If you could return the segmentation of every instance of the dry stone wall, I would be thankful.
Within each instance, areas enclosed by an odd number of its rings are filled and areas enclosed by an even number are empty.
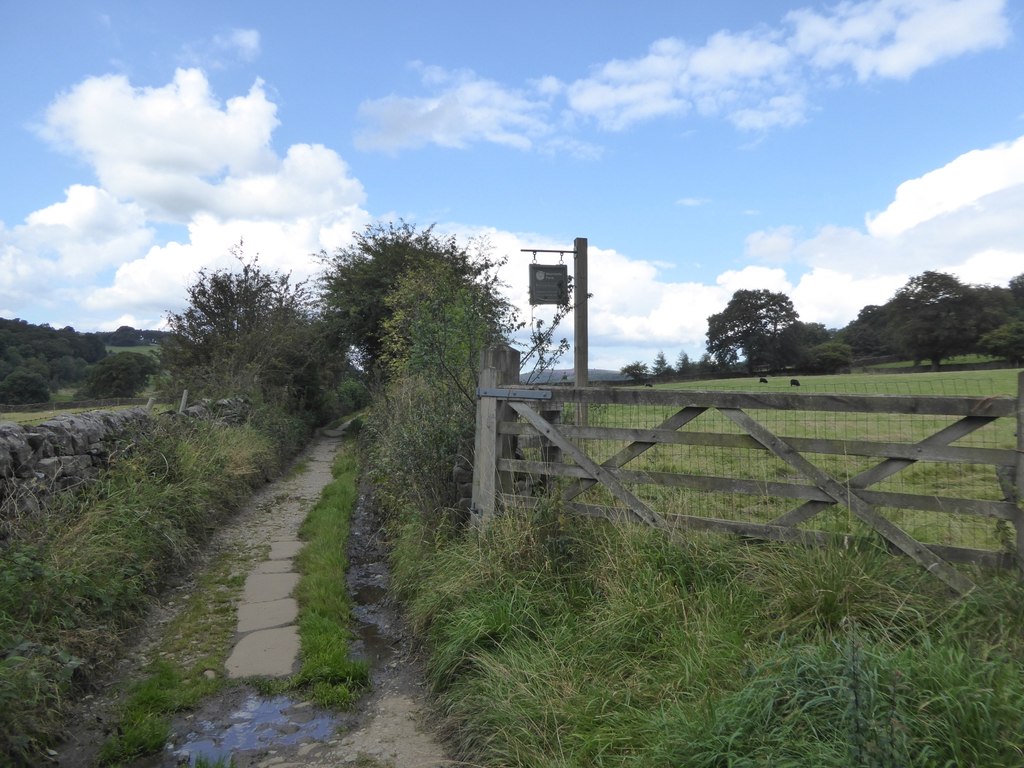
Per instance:
[[[37,510],[52,493],[79,486],[96,478],[108,460],[117,440],[133,429],[144,425],[151,417],[148,409],[141,407],[114,411],[97,411],[78,414],[63,414],[38,425],[0,424],[0,516],[5,523],[13,516]]]

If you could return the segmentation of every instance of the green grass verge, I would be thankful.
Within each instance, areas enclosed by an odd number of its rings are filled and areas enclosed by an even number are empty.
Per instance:
[[[1024,764],[1024,588],[1012,581],[986,580],[984,590],[956,603],[921,570],[880,550],[810,550],[699,534],[673,544],[658,531],[562,517],[551,508],[500,519],[483,535],[441,535],[425,528],[421,514],[407,513],[395,529],[394,581],[408,603],[410,619],[429,650],[428,675],[468,763],[483,766],[531,765],[537,768],[723,766],[1018,766]]]
[[[296,564],[301,575],[295,594],[299,607],[299,630],[301,645],[300,672],[286,680],[259,680],[253,681],[263,693],[300,692],[319,706],[337,708],[349,706],[369,684],[369,667],[365,662],[350,658],[351,630],[351,602],[345,583],[348,562],[346,552],[351,514],[356,501],[359,466],[355,444],[349,440],[343,444],[332,465],[333,480],[324,490],[300,528],[299,536],[307,542],[298,555]]]

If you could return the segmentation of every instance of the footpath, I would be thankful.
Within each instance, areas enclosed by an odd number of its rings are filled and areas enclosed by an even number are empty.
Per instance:
[[[316,709],[309,703],[281,697],[256,701],[254,696],[218,712],[217,727],[206,742],[232,748],[232,768],[326,768],[330,766],[358,766],[362,768],[436,768],[453,765],[427,723],[426,690],[422,672],[387,591],[387,561],[379,524],[363,498],[353,512],[349,545],[350,573],[339,575],[338,589],[350,589],[355,597],[356,641],[352,649],[370,662],[373,690],[362,698],[353,711],[334,715]],[[298,670],[300,649],[297,622],[298,605],[291,593],[300,579],[293,562],[304,544],[298,538],[298,529],[325,486],[332,481],[331,467],[342,431],[321,434],[302,457],[302,471],[281,481],[273,496],[275,501],[259,524],[269,545],[269,553],[247,576],[238,612],[236,644],[225,665],[228,678],[287,677]],[[369,580],[380,589],[360,588]],[[205,713],[198,713],[191,721],[202,720]]]
[[[338,574],[338,587],[355,596],[353,652],[370,663],[373,688],[348,711],[323,711],[297,694],[264,697],[245,681],[251,678],[285,678],[297,671],[301,652],[297,624],[298,607],[292,592],[299,580],[294,560],[304,544],[298,538],[299,527],[332,478],[331,469],[343,432],[335,431],[318,435],[298,459],[295,471],[260,490],[251,503],[217,533],[209,554],[239,546],[250,551],[268,551],[249,569],[238,608],[235,644],[221,673],[237,683],[204,700],[196,711],[181,714],[173,723],[171,738],[162,754],[133,763],[133,768],[167,768],[196,764],[200,756],[209,764],[229,764],[234,768],[323,768],[346,765],[361,768],[436,768],[459,765],[447,757],[432,725],[421,661],[402,622],[399,609],[388,592],[389,571],[379,518],[363,496],[354,510],[348,547],[349,574]],[[113,698],[96,697],[79,733],[71,738],[56,761],[60,768],[91,768]],[[139,646],[125,657],[120,673],[131,679],[144,667],[168,615],[186,602],[183,592],[196,588],[194,579],[168,598],[161,618],[153,622]]]

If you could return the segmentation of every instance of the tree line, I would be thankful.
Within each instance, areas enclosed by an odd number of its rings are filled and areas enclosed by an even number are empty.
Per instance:
[[[76,399],[84,399],[133,396],[143,388],[150,376],[158,371],[158,362],[154,356],[132,352],[109,355],[108,347],[157,345],[167,333],[162,331],[140,331],[125,325],[112,332],[78,332],[71,326],[55,329],[46,324],[36,325],[19,318],[10,319],[0,318],[0,404],[13,405],[48,402],[56,391],[71,389]]]
[[[1024,359],[1024,273],[1010,280],[1007,287],[966,284],[952,275],[934,270],[910,278],[885,304],[865,306],[851,323],[838,329],[801,321],[790,298],[783,293],[757,289],[736,291],[723,311],[709,316],[705,354],[696,362],[681,352],[674,368],[660,351],[651,365],[635,360],[620,370],[636,382],[673,374],[686,375],[737,372],[756,374],[795,371],[810,373],[833,373],[848,369],[857,358],[892,357],[928,364],[937,371],[944,359],[967,354],[990,355],[1017,367]]]

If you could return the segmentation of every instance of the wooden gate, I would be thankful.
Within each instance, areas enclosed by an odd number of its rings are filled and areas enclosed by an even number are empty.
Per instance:
[[[838,533],[833,525],[813,528],[825,511],[842,508],[894,550],[910,557],[961,594],[975,586],[953,563],[1024,568],[1024,513],[1021,508],[1024,455],[1024,422],[1020,399],[1024,373],[1019,376],[1017,397],[987,397],[761,393],[613,388],[528,387],[517,384],[517,356],[510,350],[489,355],[480,380],[473,507],[482,522],[501,509],[535,505],[541,493],[555,493],[565,508],[588,515],[632,519],[668,531],[697,527],[777,540],[799,540],[823,544],[850,539],[851,533]],[[846,434],[829,426],[845,418],[845,413],[925,423],[910,439]],[[687,501],[665,502],[670,494],[650,492],[651,487],[680,490],[679,498],[695,499],[705,494],[726,494],[765,501],[772,515],[740,505],[732,519],[713,514],[694,514]],[[769,477],[743,477],[743,459],[738,473],[712,473],[697,466],[701,452],[761,452],[773,463]],[[910,520],[924,512],[958,522],[949,529],[975,525],[968,540],[927,541],[904,530],[885,509]],[[915,467],[919,475],[908,489],[893,488],[895,478]],[[640,415],[624,426],[608,415],[614,411]],[[949,483],[970,486],[967,496],[950,492]],[[680,447],[679,459],[665,460],[668,446]],[[856,471],[845,469],[851,461],[859,462]],[[638,466],[660,450],[661,457]],[[779,413],[800,414],[782,421]],[[961,473],[943,477],[955,466]]]

